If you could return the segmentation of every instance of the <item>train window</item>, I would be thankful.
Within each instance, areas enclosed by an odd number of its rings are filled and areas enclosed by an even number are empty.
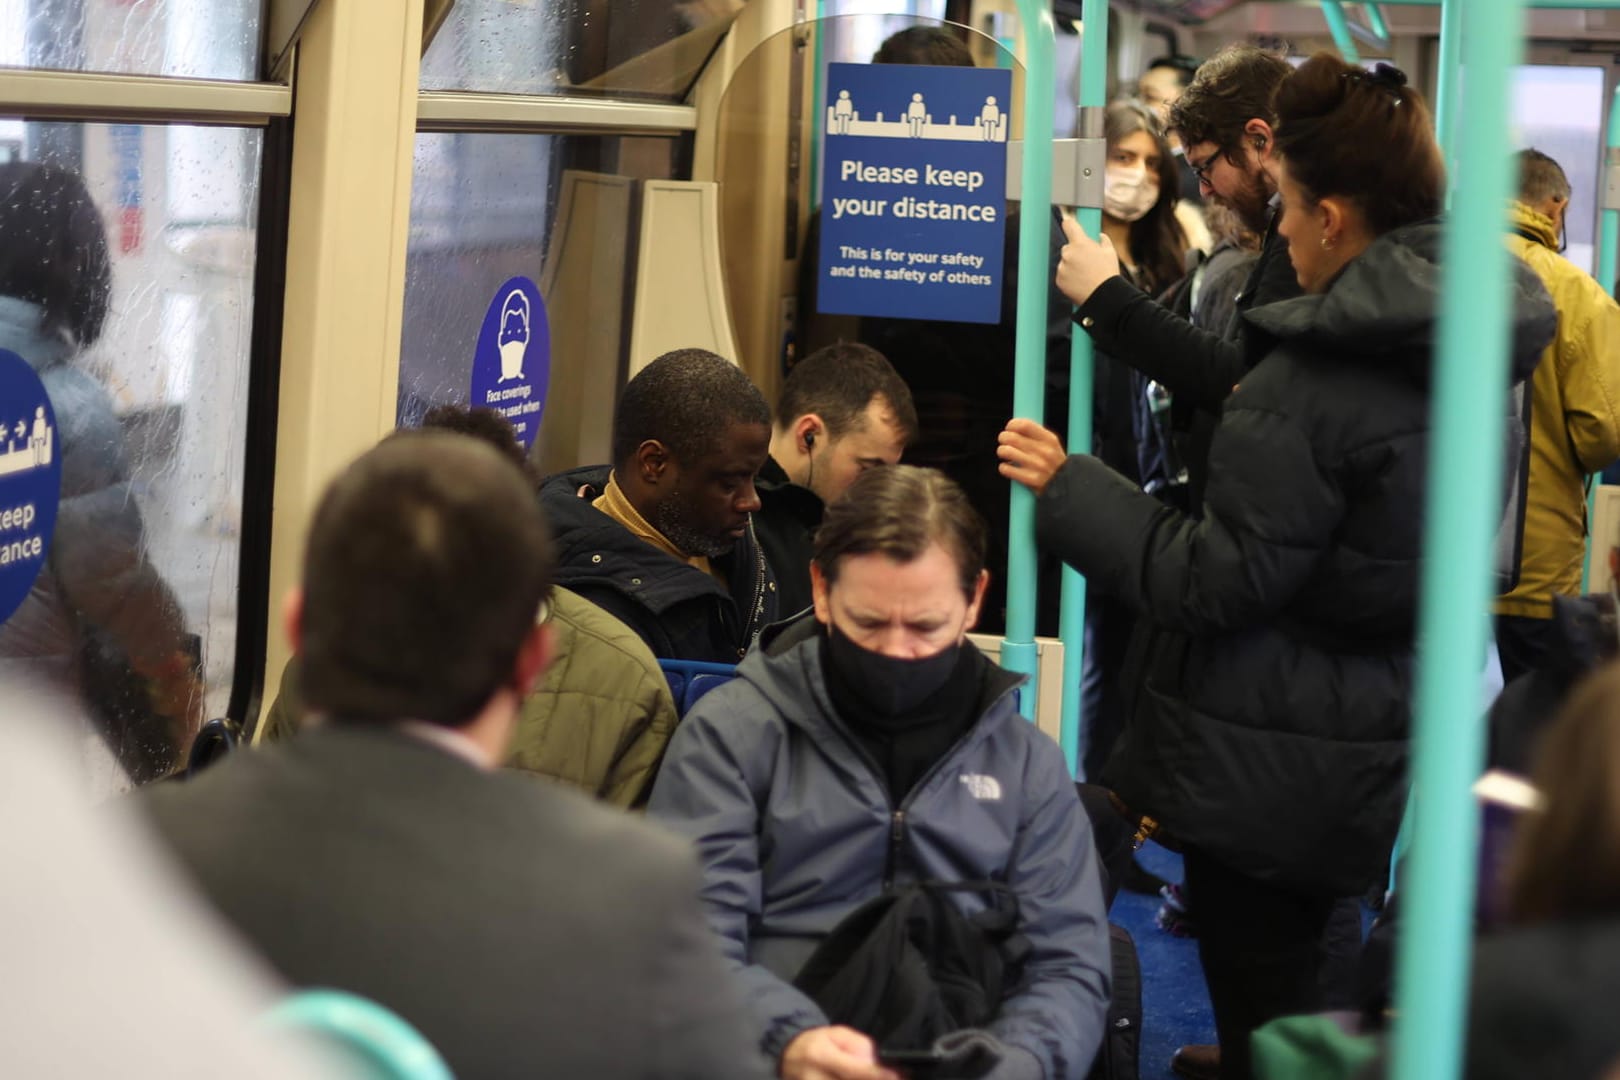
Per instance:
[[[15,159],[0,165],[0,212],[7,237],[0,297],[0,346],[22,355],[40,374],[56,414],[63,473],[55,537],[31,593],[0,627],[0,676],[21,675],[54,684],[79,703],[87,751],[97,777],[109,786],[154,779],[176,766],[196,723],[226,713],[234,673],[244,442],[262,132],[253,128],[0,121],[0,141]]]
[[[145,0],[139,3],[74,0],[0,0],[0,66],[66,71],[239,80],[252,80],[257,74],[264,0]]]
[[[1534,148],[1554,158],[1563,168],[1572,186],[1571,202],[1566,214],[1567,258],[1590,274],[1594,270],[1599,168],[1603,152],[1603,121],[1605,72],[1603,68],[1554,65],[1525,65],[1516,70],[1512,88],[1513,121],[1519,148]]]
[[[676,0],[458,0],[422,60],[420,85],[423,90],[465,90],[500,93],[627,97],[674,102],[683,99],[741,7],[740,3],[705,5]]]
[[[501,283],[516,274],[529,275],[549,296],[564,250],[559,213],[567,213],[568,266],[588,266],[595,302],[603,302],[616,285],[628,283],[633,242],[628,213],[602,210],[600,201],[572,196],[577,178],[670,179],[683,173],[684,138],[587,135],[420,133],[416,140],[403,322],[398,419],[401,426],[413,426],[431,404],[468,401],[474,351],[486,309]],[[594,370],[619,371],[623,347],[617,308],[565,346],[566,322],[552,312],[555,365],[564,363]],[[611,395],[599,405],[611,413]],[[609,390],[616,392],[616,378],[609,378]]]

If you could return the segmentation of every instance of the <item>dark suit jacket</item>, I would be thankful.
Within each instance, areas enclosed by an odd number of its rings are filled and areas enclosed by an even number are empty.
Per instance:
[[[651,826],[589,803],[584,797],[516,773],[481,771],[441,749],[391,729],[333,725],[265,750],[240,753],[192,781],[145,789],[139,800],[204,892],[294,986],[344,989],[376,1000],[412,1022],[440,1051],[459,1080],[497,1077],[708,1078],[765,1076],[735,992],[697,903],[697,865],[683,844]]]

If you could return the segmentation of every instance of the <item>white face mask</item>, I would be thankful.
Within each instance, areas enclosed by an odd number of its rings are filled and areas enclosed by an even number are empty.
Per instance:
[[[1158,202],[1159,188],[1157,177],[1150,176],[1145,166],[1126,166],[1111,162],[1105,169],[1104,211],[1110,216],[1125,222],[1134,222],[1142,218]]]

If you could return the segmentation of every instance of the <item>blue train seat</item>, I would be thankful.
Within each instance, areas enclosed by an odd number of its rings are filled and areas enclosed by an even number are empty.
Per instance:
[[[734,677],[735,665],[696,661],[659,659],[658,663],[668,681],[679,714],[683,716],[704,694]]]

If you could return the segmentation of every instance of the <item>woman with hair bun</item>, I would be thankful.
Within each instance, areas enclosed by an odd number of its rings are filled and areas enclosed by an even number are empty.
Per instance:
[[[1002,472],[1038,493],[1038,539],[1154,625],[1142,684],[1129,688],[1128,727],[1102,778],[1132,814],[1150,818],[1185,849],[1186,880],[1199,905],[1200,951],[1221,1044],[1222,1077],[1249,1076],[1248,1034],[1270,1018],[1322,1007],[1323,932],[1336,899],[1360,894],[1383,876],[1404,801],[1430,415],[1431,373],[1439,301],[1444,169],[1428,109],[1400,72],[1383,64],[1371,74],[1323,53],[1283,81],[1276,98],[1282,233],[1304,295],[1245,312],[1264,357],[1228,398],[1214,437],[1203,517],[1191,518],[1135,489],[1090,456],[1066,457],[1053,434],[1015,419],[1001,437]],[[1526,378],[1556,327],[1556,312],[1533,272],[1516,267],[1512,336],[1513,380]]]

